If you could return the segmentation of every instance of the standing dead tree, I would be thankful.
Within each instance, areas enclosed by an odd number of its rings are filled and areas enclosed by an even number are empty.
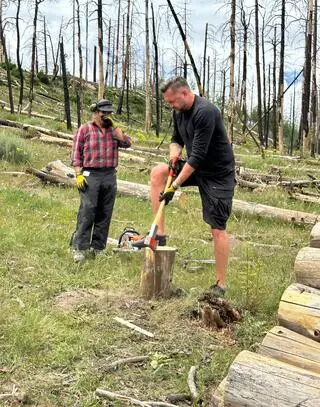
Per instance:
[[[200,76],[197,69],[194,59],[189,46],[187,39],[177,15],[174,9],[170,0],[167,0],[168,5],[170,9],[174,19],[176,23],[182,39],[186,50],[187,51],[194,74],[198,88],[199,94],[201,96],[203,95],[203,91]]]
[[[39,5],[45,0],[35,0],[34,4],[35,8],[34,11],[33,26],[32,47],[31,65],[30,74],[30,80],[29,101],[28,114],[30,118],[32,111],[32,104],[34,97],[34,93],[33,95],[35,77],[36,59],[37,27],[38,15],[39,9]]]
[[[102,6],[102,0],[98,0],[97,3],[98,28],[98,46],[99,64],[99,68],[98,73],[99,71],[98,90],[98,99],[102,98],[104,94],[104,79],[103,58],[103,27]]]
[[[235,73],[235,49],[236,27],[236,0],[232,0],[231,3],[230,31],[230,54],[229,58],[230,62],[230,77],[229,98],[228,121],[228,136],[231,143],[233,143],[234,135],[233,137],[234,114],[234,107],[235,87],[235,83],[234,79]]]
[[[69,90],[67,74],[65,58],[64,47],[63,42],[63,38],[61,38],[60,47],[60,54],[61,66],[63,82],[64,96],[64,100],[65,116],[67,124],[67,128],[71,130],[72,128],[70,105]]]
[[[22,64],[20,56],[20,29],[19,22],[20,16],[21,0],[17,0],[17,5],[15,21],[16,19],[16,29],[17,41],[16,52],[17,64],[19,73],[20,85],[19,96],[18,109],[17,109],[19,114],[20,113],[22,109],[23,97],[24,91],[23,93],[24,81],[24,75],[22,67]]]

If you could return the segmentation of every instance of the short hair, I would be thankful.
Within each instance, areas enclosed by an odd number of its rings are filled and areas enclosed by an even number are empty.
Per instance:
[[[171,78],[161,85],[160,89],[162,93],[165,93],[168,89],[172,89],[174,91],[183,87],[184,87],[190,90],[190,87],[186,79],[180,76],[176,76],[172,78]]]

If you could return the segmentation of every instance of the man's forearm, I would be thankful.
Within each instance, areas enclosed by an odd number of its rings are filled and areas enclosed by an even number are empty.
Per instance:
[[[181,155],[183,148],[182,146],[176,143],[171,143],[169,146],[169,159],[171,159],[175,157],[177,157],[181,158]]]
[[[174,187],[178,188],[181,184],[182,184],[192,175],[195,170],[194,168],[187,163],[183,166],[183,167],[180,173],[174,181]]]
[[[76,176],[80,174],[81,174],[81,167],[80,166],[76,166],[74,167],[75,173]]]

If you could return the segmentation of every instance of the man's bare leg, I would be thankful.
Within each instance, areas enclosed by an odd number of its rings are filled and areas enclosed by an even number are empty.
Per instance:
[[[230,244],[228,235],[226,230],[212,229],[211,231],[213,239],[213,245],[214,253],[216,264],[216,280],[218,281],[218,285],[222,288],[225,288],[226,280],[226,275],[227,271],[228,261],[230,250]]]
[[[160,204],[159,199],[160,193],[164,190],[167,180],[169,172],[168,171],[168,164],[159,164],[152,169],[150,179],[150,184],[151,188],[150,192],[152,212],[155,217]],[[157,234],[161,236],[165,234],[164,227],[164,215],[159,223]]]

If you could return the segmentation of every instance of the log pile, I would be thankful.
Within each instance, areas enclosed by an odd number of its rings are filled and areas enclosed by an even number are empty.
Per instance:
[[[257,352],[242,351],[235,359],[231,365],[227,375],[212,395],[210,407],[268,407],[273,406],[282,407],[299,406],[310,407],[320,406],[320,244],[320,223],[317,223],[312,229],[309,247],[302,248],[297,255],[294,267],[296,282],[287,287],[281,298],[278,310],[278,326],[273,327],[266,335]]]

